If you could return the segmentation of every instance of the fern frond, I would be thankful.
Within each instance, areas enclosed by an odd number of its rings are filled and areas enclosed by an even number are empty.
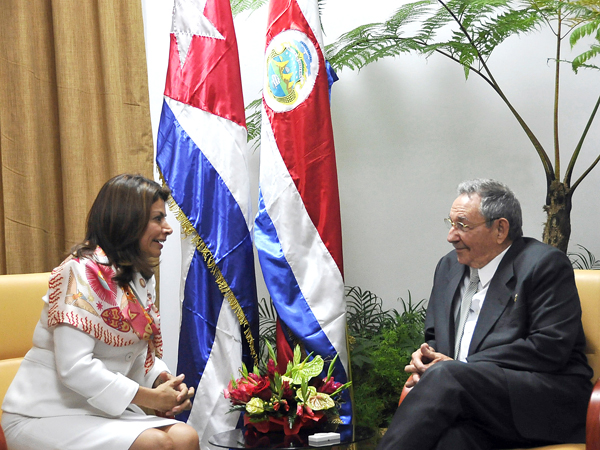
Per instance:
[[[253,101],[245,107],[246,114],[247,142],[251,144],[250,146],[252,150],[256,149],[260,143],[261,127],[261,122],[262,118],[261,115],[262,97]]]
[[[471,67],[478,61],[480,70],[495,49],[510,36],[524,34],[539,30],[545,22],[549,3],[557,0],[536,0],[536,5],[524,0],[450,0],[446,3],[424,0],[404,5],[386,22],[363,25],[343,35],[334,43],[327,47],[328,58],[336,70],[345,67],[355,70],[385,57],[396,57],[403,53],[414,52],[424,54],[427,58],[436,51],[441,51],[463,66],[467,78]]]
[[[583,38],[587,36],[594,36],[596,40],[600,42],[600,18],[587,23],[586,23],[574,29],[571,34],[570,39],[570,44],[572,48]]]
[[[385,34],[385,30],[381,30],[382,27],[377,24],[372,25],[365,25],[354,30],[347,34],[340,37],[338,41],[326,47],[326,51],[327,57],[332,66],[336,71],[346,67],[352,70],[359,70],[363,67],[382,58],[393,56],[392,57],[415,50],[411,42],[403,40],[394,34]]]
[[[234,17],[243,12],[248,10],[250,11],[254,11],[266,4],[268,0],[230,0],[231,7],[232,13]]]
[[[593,21],[599,17],[600,13],[600,1],[596,0],[576,0],[572,1],[568,0],[556,0],[563,12],[565,20],[569,21],[573,27],[581,23]]]
[[[323,11],[325,7],[325,0],[317,0],[318,8],[319,12],[319,16],[322,17]]]
[[[327,58],[336,71],[346,67],[356,71],[368,64],[389,56],[395,57],[403,53],[411,52],[419,49],[421,44],[410,38],[406,39],[402,35],[402,28],[407,27],[418,21],[430,9],[431,1],[425,0],[405,5],[398,9],[394,15],[387,21],[382,23],[375,23],[363,25],[342,35],[337,41],[327,46],[326,51]]]
[[[544,23],[544,17],[542,12],[538,9],[530,8],[527,4],[522,9],[504,9],[491,19],[486,21],[485,25],[479,28],[489,32],[496,45],[500,44],[507,38],[514,35],[521,35],[528,34],[532,32],[539,31]]]
[[[576,72],[581,68],[588,68],[599,69],[596,65],[587,64],[588,61],[594,58],[600,54],[600,45],[594,44],[590,46],[589,50],[586,51],[574,58],[572,62],[572,69]]]
[[[427,42],[436,38],[441,29],[452,23],[453,19],[446,9],[442,8],[438,8],[432,15],[424,20],[421,28],[415,37]]]

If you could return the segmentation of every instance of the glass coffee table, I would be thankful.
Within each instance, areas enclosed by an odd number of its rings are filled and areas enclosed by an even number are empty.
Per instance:
[[[241,450],[246,449],[266,450],[277,449],[299,450],[320,448],[325,449],[334,447],[345,448],[352,444],[370,439],[374,436],[375,432],[372,428],[350,425],[339,425],[334,429],[325,429],[321,428],[303,429],[296,435],[287,436],[282,432],[259,433],[253,430],[244,428],[224,432],[213,435],[209,440],[209,444],[216,447]],[[308,436],[322,432],[334,431],[340,434],[340,441],[330,442],[317,445],[309,445]]]

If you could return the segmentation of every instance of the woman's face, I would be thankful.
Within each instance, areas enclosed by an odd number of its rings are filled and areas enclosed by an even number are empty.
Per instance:
[[[173,231],[172,229],[166,220],[166,214],[165,203],[162,199],[158,199],[151,207],[150,219],[140,240],[140,252],[146,256],[156,258],[160,257],[164,242],[166,239]]]

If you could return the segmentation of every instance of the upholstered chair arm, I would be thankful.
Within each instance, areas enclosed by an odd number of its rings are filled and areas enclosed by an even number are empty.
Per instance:
[[[7,450],[7,445],[3,431],[2,427],[0,425],[0,450]]]
[[[401,394],[398,405],[400,405],[406,396],[410,391],[412,388],[407,387],[405,382],[405,384],[402,391],[401,390]],[[407,381],[407,382],[412,378],[412,374]]]
[[[586,450],[600,450],[600,378],[595,384],[590,400],[587,413],[586,430]]]

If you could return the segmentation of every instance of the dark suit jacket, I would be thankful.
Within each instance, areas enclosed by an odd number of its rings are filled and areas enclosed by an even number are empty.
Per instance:
[[[583,442],[585,438],[585,417],[592,386],[590,380],[592,373],[584,354],[585,338],[581,321],[581,309],[570,261],[561,251],[530,238],[519,238],[512,245],[502,260],[490,284],[470,345],[467,360],[469,364],[481,361],[493,362],[503,369],[509,389],[513,416],[518,430],[526,438],[562,441]],[[440,260],[437,266],[425,324],[425,340],[437,351],[453,357],[454,339],[453,300],[467,267],[458,263],[454,250]]]

